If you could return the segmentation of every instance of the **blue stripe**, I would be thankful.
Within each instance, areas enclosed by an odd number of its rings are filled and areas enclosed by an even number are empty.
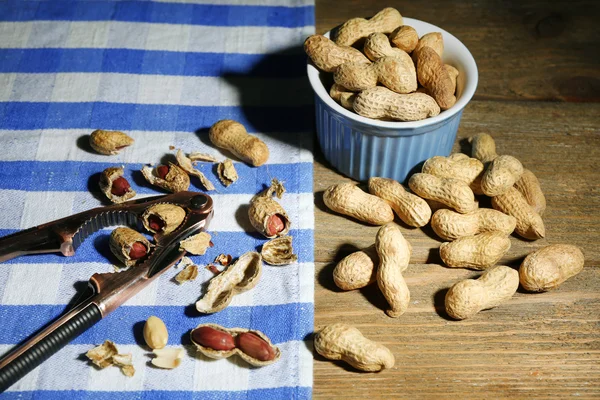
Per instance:
[[[37,49],[0,49],[0,72],[5,73],[96,73],[100,72],[114,73],[193,76],[209,76],[254,77],[279,78],[302,77],[306,75],[305,55],[299,51],[286,54],[272,54],[268,55],[258,54],[214,53],[159,51],[126,49],[97,49],[81,48],[73,49],[51,48],[41,48]]]
[[[95,263],[107,263],[121,265],[110,251],[108,243],[110,235],[109,229],[91,234],[80,246],[73,257],[66,257],[57,253],[22,256],[0,263],[0,271],[8,267],[8,264],[39,264],[50,263],[54,264]],[[210,226],[208,231],[211,235],[215,246],[208,249],[204,256],[192,256],[193,260],[200,264],[207,264],[211,262],[220,254],[225,252],[235,257],[252,250],[260,251],[260,247],[268,240],[257,233],[251,234],[244,232],[231,232],[211,231]],[[289,234],[294,238],[294,251],[298,256],[298,262],[310,262],[314,261],[313,246],[313,230],[298,230],[292,229]],[[3,236],[17,232],[17,230],[1,229],[0,234]],[[219,212],[219,205],[216,205],[215,212]]]
[[[98,344],[108,339],[118,344],[143,344],[142,327],[145,320],[152,314],[161,318],[169,328],[169,345],[190,345],[189,331],[201,323],[214,323],[228,327],[240,327],[262,331],[276,344],[295,340],[300,341],[313,331],[313,303],[291,303],[274,306],[257,306],[229,307],[217,314],[201,315],[195,310],[195,306],[122,306],[71,342],[73,344]],[[66,307],[62,305],[0,305],[0,344],[16,344],[21,342],[64,312]]]
[[[100,174],[104,169],[118,165],[124,165],[125,169],[124,175],[134,190],[140,194],[151,194],[164,193],[166,192],[148,183],[140,172],[144,164],[105,163],[77,161],[0,161],[0,189],[11,190],[42,191],[55,191],[100,192],[98,184]],[[251,167],[241,162],[234,164],[239,177],[237,181],[228,187],[224,186],[216,176],[217,164],[203,163],[196,165],[217,188],[217,192],[207,192],[211,194],[255,194],[263,190],[271,181],[272,177],[278,177],[285,182],[285,188],[288,193],[312,193],[312,163],[282,164],[267,164],[260,167]],[[190,177],[190,191],[204,191],[197,177]]]
[[[205,130],[220,119],[233,119],[243,124],[250,132],[301,132],[312,131],[314,110],[314,106],[284,107],[256,107],[252,106],[242,107],[158,105],[112,103],[106,102],[59,103],[37,102],[0,102],[0,129],[15,130],[56,129],[96,129],[100,128],[108,130],[185,131]]]
[[[25,1],[11,0],[0,2],[0,21],[60,20],[75,21],[95,21],[112,20],[116,21],[183,24],[217,26],[244,26],[301,27],[314,25],[314,6],[292,7],[268,6],[226,5],[193,4],[126,1]]]
[[[156,390],[146,391],[129,391],[125,392],[107,391],[77,391],[73,390],[55,391],[12,391],[4,393],[2,398],[9,400],[56,400],[73,399],[108,400],[162,400],[166,399],[173,400],[209,400],[213,399],[218,400],[253,400],[276,399],[291,399],[298,400],[311,398],[311,387],[278,387],[280,388],[262,389],[251,389],[243,391],[200,391],[196,392],[186,391],[160,391]]]

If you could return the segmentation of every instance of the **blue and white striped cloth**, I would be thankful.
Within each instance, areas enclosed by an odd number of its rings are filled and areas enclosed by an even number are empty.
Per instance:
[[[215,216],[209,229],[215,244],[204,256],[191,258],[199,264],[209,264],[219,252],[237,256],[259,247],[266,240],[254,232],[246,217],[246,207],[253,195],[263,189],[274,177],[284,181],[287,190],[281,202],[290,216],[298,263],[281,267],[264,266],[260,282],[254,289],[235,297],[231,305],[222,312],[201,317],[192,306],[212,274],[202,268],[196,281],[178,285],[171,280],[178,270],[170,271],[13,386],[3,396],[8,399],[102,398],[111,399],[295,399],[311,397],[312,377],[312,355],[305,341],[313,328],[314,261],[313,256],[312,136],[313,110],[306,85],[304,56],[300,45],[314,30],[314,0],[145,1],[67,0],[43,1],[9,0],[0,3],[0,236],[101,205],[97,184],[98,173],[109,166],[124,165],[125,174],[140,197],[159,193],[145,182],[138,171],[144,163],[157,164],[172,146],[185,150],[207,152],[222,160],[226,156],[208,142],[207,128],[219,119],[236,119],[268,144],[272,155],[267,164],[255,169],[237,162],[239,181],[226,188],[217,181],[209,162],[198,166],[218,188],[211,194],[215,202]],[[22,257],[0,264],[0,355],[7,351],[65,310],[92,273],[112,271],[117,262],[108,249],[109,229],[89,237],[73,257],[41,255]],[[283,351],[280,361],[264,368],[251,368],[239,359],[209,360],[195,354],[188,338],[189,329],[206,322],[262,330]],[[139,344],[141,327],[150,314],[162,317],[170,332],[168,347],[184,346],[188,351],[180,367],[171,371],[148,367],[149,353]],[[121,353],[132,353],[137,374],[131,379],[114,367],[98,370],[87,363],[81,354],[108,339],[115,341]],[[86,138],[93,129],[122,130],[135,139],[135,144],[115,156],[102,156],[89,151]],[[193,177],[190,190],[202,190],[198,181]]]

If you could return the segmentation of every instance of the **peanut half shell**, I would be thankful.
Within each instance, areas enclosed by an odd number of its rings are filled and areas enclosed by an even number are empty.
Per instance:
[[[269,338],[264,333],[260,331],[241,328],[226,328],[216,324],[207,323],[199,325],[191,331],[190,335],[192,342],[196,347],[199,352],[210,358],[217,359],[228,358],[234,355],[237,355],[245,361],[253,366],[260,367],[272,364],[279,360],[281,353],[280,349],[277,346],[273,345]],[[231,335],[236,343],[239,342],[235,339],[241,334],[248,333],[254,334],[261,339],[270,347],[268,360],[261,360],[245,353],[237,346],[230,350],[218,350],[202,345],[195,340],[194,332],[203,327],[208,327],[220,332]]]
[[[237,171],[236,171],[232,161],[229,159],[227,159],[223,162],[219,163],[217,167],[217,171],[219,178],[223,184],[223,185],[228,186],[237,181],[238,177]]]
[[[140,233],[128,227],[120,227],[113,230],[110,236],[109,243],[111,251],[120,261],[124,263],[126,267],[130,267],[134,265],[146,255],[134,258],[130,256],[136,243],[141,243],[145,248],[145,254],[148,254],[152,246],[152,244]],[[137,244],[136,249],[141,248]]]
[[[262,257],[257,252],[247,252],[240,257],[237,261],[229,266],[223,272],[211,279],[206,293],[196,304],[196,309],[202,313],[214,313],[222,310],[230,304],[234,295],[251,289],[256,286],[260,278],[262,270]]]
[[[181,284],[188,281],[192,281],[196,279],[198,274],[198,269],[197,265],[193,264],[187,266],[175,276],[175,280],[180,284]]]
[[[164,179],[159,176],[155,168],[144,166],[141,171],[147,181],[151,184],[172,192],[175,193],[188,190],[190,183],[190,179],[187,173],[183,169],[172,163],[168,163],[169,170]]]
[[[129,185],[126,181],[128,187],[122,195],[118,195],[113,193],[113,183],[121,178],[122,179],[126,179],[123,176],[124,171],[123,167],[109,167],[103,171],[100,177],[99,185],[101,190],[107,197],[111,202],[116,203],[121,203],[135,197],[136,193]]]
[[[280,204],[272,198],[275,193],[279,199],[286,190],[283,186],[277,179],[273,179],[269,188],[265,191],[257,195],[252,200],[248,212],[249,218],[251,223],[256,230],[269,239],[279,236],[285,236],[289,231],[291,223],[286,212]]]
[[[180,242],[180,249],[184,250],[192,254],[197,255],[204,255],[209,246],[211,248],[211,235],[205,232],[201,232],[191,236],[184,240]]]
[[[218,161],[215,157],[211,155],[206,153],[196,152],[192,152],[188,154],[188,158],[193,162],[197,161],[208,162],[218,162]]]
[[[294,239],[290,236],[283,236],[270,240],[263,245],[261,252],[261,256],[266,263],[273,265],[285,265],[295,263],[298,259],[297,255],[293,253],[292,240]]]

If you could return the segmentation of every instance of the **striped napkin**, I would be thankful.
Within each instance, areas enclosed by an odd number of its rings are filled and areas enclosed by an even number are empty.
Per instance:
[[[206,399],[283,399],[310,398],[312,383],[312,355],[305,341],[313,328],[313,241],[312,148],[313,110],[305,76],[305,58],[301,48],[304,38],[314,32],[314,6],[312,0],[147,1],[73,0],[40,1],[8,0],[0,4],[0,236],[105,204],[98,187],[99,172],[110,166],[125,166],[125,175],[141,198],[162,193],[146,183],[139,171],[144,164],[157,164],[174,149],[207,152],[222,160],[229,156],[210,144],[207,129],[219,119],[235,119],[269,145],[271,155],[268,163],[256,169],[234,159],[240,180],[226,188],[218,180],[211,162],[197,165],[214,184],[215,216],[209,228],[215,244],[204,256],[191,257],[199,266],[211,263],[220,252],[236,256],[259,248],[266,241],[248,224],[247,209],[251,197],[266,187],[274,177],[284,182],[287,191],[280,202],[290,215],[298,263],[280,267],[264,266],[259,284],[253,289],[235,297],[230,307],[213,315],[199,315],[193,305],[213,274],[202,267],[197,280],[179,285],[172,280],[178,271],[174,268],[11,387],[3,396],[7,398]],[[88,238],[73,257],[42,255],[20,257],[0,264],[0,351],[1,355],[67,309],[94,272],[112,272],[117,261],[107,246],[110,230],[102,230]],[[188,338],[191,328],[208,322],[263,331],[282,351],[279,362],[263,368],[252,368],[238,358],[211,360],[196,354]],[[160,370],[149,365],[150,354],[141,344],[143,322],[153,314],[161,318],[169,328],[169,347],[185,347],[187,353],[181,365],[175,370]],[[90,365],[82,354],[107,339],[115,341],[121,353],[133,353],[136,376],[127,378],[115,366],[100,370]],[[135,139],[134,145],[113,156],[96,155],[88,146],[88,136],[94,129],[121,130]],[[190,190],[202,191],[201,183],[193,177]]]

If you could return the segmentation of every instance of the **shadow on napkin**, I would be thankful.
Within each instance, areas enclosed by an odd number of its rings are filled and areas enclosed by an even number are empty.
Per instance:
[[[285,143],[298,146],[297,132],[301,131],[314,132],[314,117],[313,94],[305,72],[306,68],[306,57],[302,45],[298,45],[273,53],[267,54],[260,58],[250,71],[225,71],[221,76],[228,85],[237,91],[241,110],[245,119],[252,128],[247,127],[250,131],[263,133]],[[209,127],[200,127],[196,132],[203,143],[210,144],[208,137]],[[225,154],[234,160],[238,158],[230,154]]]

